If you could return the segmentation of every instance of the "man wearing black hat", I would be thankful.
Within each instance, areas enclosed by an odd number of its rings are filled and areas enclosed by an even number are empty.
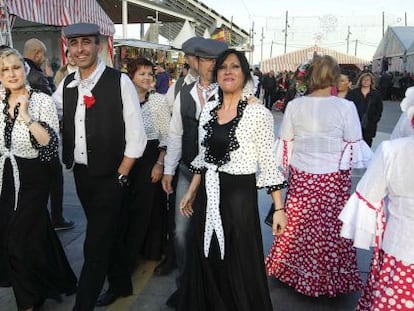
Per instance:
[[[174,243],[175,225],[175,204],[176,199],[174,190],[175,190],[177,183],[177,170],[173,170],[167,162],[167,169],[170,174],[163,176],[163,181],[162,181],[164,190],[168,193],[168,238],[163,259],[156,267],[153,272],[157,275],[165,275],[170,273],[177,267]],[[185,54],[185,59],[186,63],[189,67],[189,70],[186,76],[180,78],[172,85],[171,85],[166,94],[167,103],[172,114],[175,99],[184,85],[188,85],[196,81],[198,77],[198,61],[195,55],[195,48],[197,44],[205,40],[204,38],[195,36],[185,41],[182,45],[182,49]],[[176,160],[178,164],[179,154]]]
[[[190,84],[182,86],[181,90],[174,103],[173,111],[168,134],[167,153],[164,160],[165,165],[164,169],[163,186],[164,190],[169,194],[173,191],[170,181],[178,165],[178,181],[176,189],[176,207],[178,206],[190,183],[192,176],[189,170],[190,164],[198,153],[198,120],[204,104],[210,100],[216,94],[217,88],[216,84],[212,82],[212,72],[215,64],[215,60],[221,52],[227,49],[227,44],[216,40],[208,39],[197,40],[197,42],[194,46],[194,52],[198,65],[199,78],[194,82]],[[178,289],[180,285],[180,280],[185,269],[186,261],[187,236],[190,223],[190,219],[181,215],[177,207],[175,213],[175,249],[179,271],[177,283]],[[176,307],[179,289],[168,298],[167,304],[171,307]]]
[[[144,129],[138,98],[134,85],[128,77],[118,71],[108,67],[98,57],[100,46],[99,29],[97,25],[81,23],[68,26],[63,30],[68,42],[68,48],[78,67],[77,71],[67,76],[54,95],[58,105],[63,105],[63,146],[62,159],[67,168],[73,168],[76,189],[87,219],[87,227],[84,245],[84,264],[79,278],[76,302],[74,310],[81,311],[93,310],[107,274],[111,286],[102,298],[107,305],[121,296],[129,296],[132,292],[132,286],[127,265],[119,264],[122,257],[119,239],[123,210],[122,205],[123,193],[128,184],[128,174],[135,160],[143,154],[147,140]]]

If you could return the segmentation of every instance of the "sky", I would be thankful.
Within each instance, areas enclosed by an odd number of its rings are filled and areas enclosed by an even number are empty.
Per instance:
[[[254,43],[253,64],[257,64],[262,60],[283,54],[285,50],[285,29],[286,11],[288,11],[288,27],[286,39],[286,52],[290,52],[316,44],[320,46],[359,57],[370,61],[382,37],[383,31],[383,15],[385,28],[389,26],[406,26],[414,26],[414,0],[306,0],[282,0],[199,0],[229,20],[233,19],[235,24],[249,32],[253,29],[253,39]],[[128,27],[128,37],[132,33]],[[169,43],[160,41],[160,43]]]

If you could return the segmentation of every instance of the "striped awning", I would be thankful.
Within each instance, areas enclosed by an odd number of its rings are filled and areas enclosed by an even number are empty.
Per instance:
[[[271,70],[278,72],[287,70],[288,71],[295,71],[299,65],[307,60],[312,59],[315,52],[319,55],[329,55],[333,57],[337,60],[338,64],[352,64],[358,66],[361,70],[364,65],[368,64],[370,61],[353,56],[338,52],[338,51],[328,49],[317,46],[313,46],[308,48],[307,48],[282,55],[262,61],[260,65],[262,72],[267,72]]]
[[[108,36],[113,36],[115,32],[114,24],[105,12],[95,0],[80,0],[76,1],[70,0],[4,0],[8,10],[9,14],[15,15],[25,20],[41,24],[59,26],[66,26],[70,24],[82,22],[87,23],[93,23],[99,25],[101,34]]]

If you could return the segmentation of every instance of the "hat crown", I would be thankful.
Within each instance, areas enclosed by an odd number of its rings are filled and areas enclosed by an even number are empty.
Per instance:
[[[100,34],[99,26],[95,24],[87,23],[75,23],[77,24],[72,24],[65,27],[63,30],[65,37],[69,39],[72,38],[78,37],[93,36],[99,36]]]

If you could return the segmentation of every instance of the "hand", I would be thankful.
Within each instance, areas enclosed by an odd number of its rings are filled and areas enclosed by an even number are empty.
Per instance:
[[[282,234],[288,222],[288,220],[284,210],[279,210],[274,212],[273,217],[272,234],[277,236]]]
[[[153,183],[157,183],[161,178],[163,174],[163,166],[157,163],[153,166],[151,173],[151,182]]]
[[[44,72],[47,77],[53,77],[54,74],[50,64],[49,61],[50,60],[46,60],[44,64]]]
[[[30,117],[29,113],[28,112],[28,104],[29,106],[28,100],[28,96],[24,95],[21,95],[17,97],[17,102],[19,106],[19,112],[18,116],[26,122],[29,121]]]
[[[171,194],[173,193],[173,189],[172,185],[173,175],[164,174],[163,178],[162,176],[162,181],[161,181],[163,189],[167,194]]]
[[[188,190],[183,197],[180,203],[180,213],[184,216],[188,217],[192,216],[193,212],[193,203],[195,199],[196,194],[197,193],[189,190]]]

